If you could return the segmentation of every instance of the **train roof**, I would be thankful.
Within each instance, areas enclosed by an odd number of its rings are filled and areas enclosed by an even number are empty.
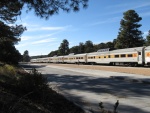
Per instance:
[[[88,53],[85,53],[81,54],[76,54],[73,56],[82,56],[87,54]]]
[[[119,49],[110,51],[110,53],[114,53],[127,52],[137,51],[141,51],[146,47],[133,47],[135,48],[131,48]]]
[[[131,48],[119,49],[110,51],[98,52],[87,53],[87,55],[92,55],[90,56],[94,55],[107,54],[116,53],[129,52],[138,51],[142,51],[142,49],[146,48],[144,47],[133,47],[135,48]],[[150,50],[150,45],[149,48]]]
[[[148,46],[144,48],[146,49],[144,50],[150,50],[150,46]]]

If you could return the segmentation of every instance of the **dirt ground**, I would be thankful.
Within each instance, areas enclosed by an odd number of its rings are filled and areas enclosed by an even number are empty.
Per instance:
[[[70,64],[50,64],[48,65],[53,65],[67,67],[79,68],[90,69],[99,70],[103,70],[115,72],[120,72],[134,74],[138,74],[148,76],[150,76],[150,67],[132,67],[118,66],[111,66],[97,65],[84,65]]]

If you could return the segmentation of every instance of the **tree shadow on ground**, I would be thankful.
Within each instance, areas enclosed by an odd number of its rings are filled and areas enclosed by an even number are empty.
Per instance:
[[[41,65],[35,65],[31,64],[30,66],[30,63],[26,64],[22,64],[24,63],[20,64],[22,63],[18,64],[25,69],[28,70],[32,70],[34,68],[38,69],[39,68],[45,67],[48,66],[43,64]]]
[[[56,83],[60,89],[60,90],[65,91],[65,90],[69,91],[74,90],[78,90],[78,91],[94,93],[100,95],[105,93],[113,95],[118,97],[118,98],[137,97],[140,99],[140,97],[149,97],[150,91],[150,85],[143,84],[139,83],[134,83],[126,81],[118,80],[110,78],[90,77],[91,76],[79,75],[65,75],[49,74],[44,75],[48,78],[48,82]],[[144,111],[140,108],[134,106],[124,105],[120,105],[118,110],[121,111],[120,113],[133,113],[134,110],[134,113],[149,113],[145,111]],[[83,101],[83,103],[79,100],[82,100],[82,96],[70,95],[69,93],[65,92],[65,95],[70,98],[72,98],[73,96],[74,102],[81,102],[80,105],[85,104]],[[91,108],[84,108],[86,109],[91,110],[96,106],[97,106],[97,111],[95,108],[94,113],[98,113],[98,104],[96,105],[92,104],[91,105],[90,104]],[[109,103],[111,102],[106,102],[105,105],[108,106],[112,106],[112,110],[114,105],[115,104]],[[122,111],[125,111],[123,112]]]

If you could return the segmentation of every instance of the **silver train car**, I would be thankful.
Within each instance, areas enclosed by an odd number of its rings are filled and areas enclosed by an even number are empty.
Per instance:
[[[150,65],[150,46],[146,46],[148,47],[136,47],[132,48],[120,49],[110,51],[107,49],[102,49],[97,52],[88,53],[80,54],[71,54],[63,56],[58,56],[42,58],[32,59],[31,60],[32,63],[36,63],[40,62],[47,63],[71,63],[80,64],[78,63],[87,64],[100,64],[117,65],[125,65],[129,66],[146,65]]]

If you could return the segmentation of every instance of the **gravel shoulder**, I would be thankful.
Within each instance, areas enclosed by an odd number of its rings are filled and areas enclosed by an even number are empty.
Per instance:
[[[113,72],[119,72],[124,73],[135,74],[147,76],[150,76],[150,67],[130,67],[116,66],[110,66],[96,65],[83,65],[69,64],[46,64],[49,65],[60,66],[64,67],[79,68],[87,69],[100,70],[108,71]]]

